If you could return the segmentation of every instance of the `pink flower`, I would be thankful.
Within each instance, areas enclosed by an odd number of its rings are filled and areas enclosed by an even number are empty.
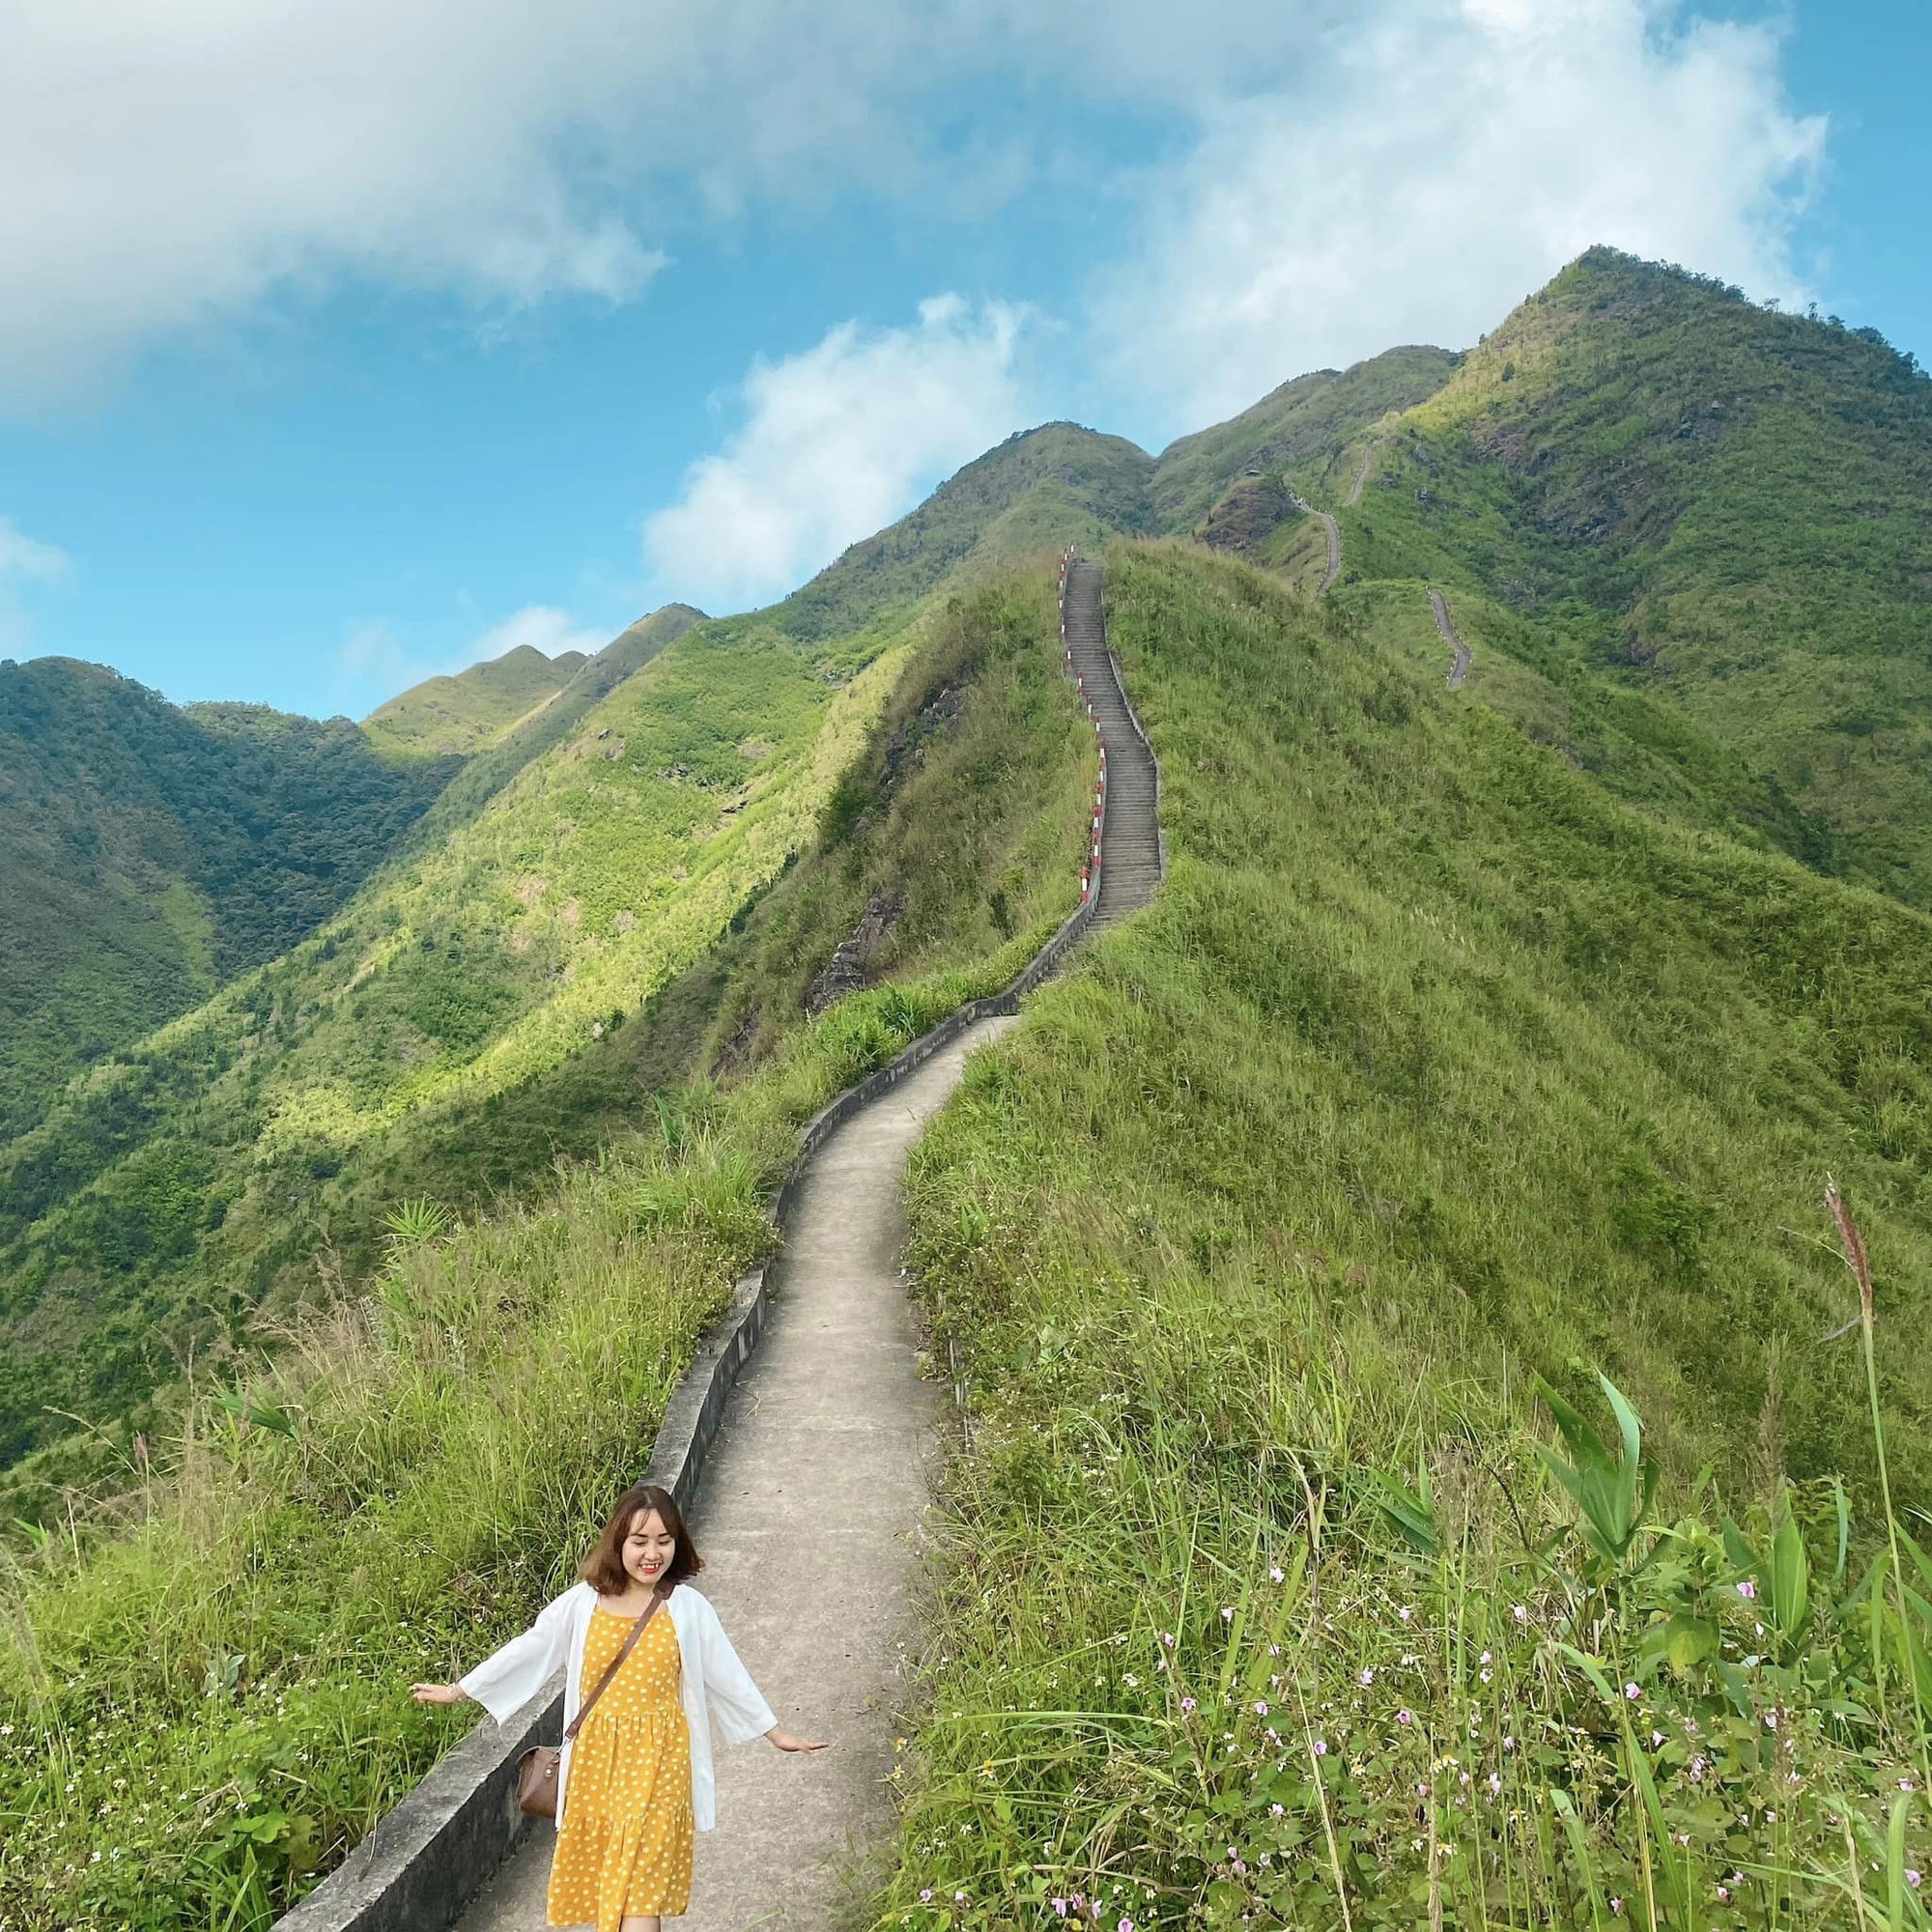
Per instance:
[[[1407,1708],[1401,1708],[1396,1715],[1396,1719],[1399,1724],[1406,1726],[1413,1722],[1413,1715]]]
[[[1919,1889],[1922,1883],[1922,1872],[1917,1868],[1905,1867],[1903,1874],[1909,1886],[1916,1889]]]
[[[922,1903],[930,1902],[933,1896],[933,1891],[931,1888],[926,1888],[922,1889],[919,1896]]]
[[[1180,1708],[1185,1713],[1191,1713],[1197,1709],[1196,1700],[1191,1696],[1184,1696],[1181,1700]]]
[[[1057,1917],[1065,1919],[1067,1910],[1067,1900],[1064,1897],[1054,1897],[1050,1902]]]
[[[1324,1738],[1318,1737],[1314,1740],[1313,1750],[1318,1757],[1326,1755],[1328,1751],[1328,1747]]]
[[[1738,1594],[1746,1601],[1751,1601],[1755,1600],[1757,1593],[1756,1583],[1748,1579],[1740,1581],[1737,1585]]]
[[[1624,1694],[1628,1700],[1637,1700],[1641,1695],[1640,1688],[1634,1681],[1627,1682],[1624,1688]]]
[[[1270,1568],[1269,1576],[1272,1581],[1280,1585],[1285,1579],[1285,1574],[1279,1566]]]
[[[1223,1606],[1220,1613],[1224,1623],[1231,1623],[1235,1614],[1234,1606]]]
[[[1529,1619],[1529,1614],[1526,1605],[1519,1604],[1513,1606],[1512,1615],[1519,1625],[1526,1625]]]
[[[1161,1644],[1171,1649],[1176,1645],[1176,1638],[1173,1633],[1161,1632]]]
[[[1367,1689],[1373,1682],[1376,1671],[1371,1667],[1366,1667],[1359,1672],[1356,1680],[1359,1685]]]
[[[1257,1700],[1254,1706],[1255,1714],[1264,1717],[1269,1714],[1269,1704],[1264,1700]]]

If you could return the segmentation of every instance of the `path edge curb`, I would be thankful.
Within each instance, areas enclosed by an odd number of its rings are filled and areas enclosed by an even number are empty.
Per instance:
[[[525,1749],[554,1737],[562,1724],[561,1674],[501,1725],[481,1722],[442,1756],[313,1891],[274,1921],[273,1932],[447,1932],[535,1823],[516,1808],[514,1768]],[[690,1508],[736,1382],[762,1336],[773,1293],[782,1273],[782,1243],[777,1253],[738,1280],[725,1314],[707,1331],[668,1398],[643,1479],[670,1491],[682,1511]],[[998,992],[968,1001],[906,1045],[894,1059],[842,1090],[800,1128],[798,1153],[771,1207],[781,1236],[789,1224],[811,1155],[838,1127],[983,1019],[1016,1014],[1025,996],[1050,978],[1092,923],[1100,895],[1085,889],[1081,902],[1015,979]],[[1096,850],[1104,845],[1105,791],[1101,787],[1094,822]],[[1060,596],[1064,610],[1068,551],[1062,562]],[[1124,682],[1109,652],[1111,668],[1125,702]],[[1147,742],[1129,704],[1132,728]]]

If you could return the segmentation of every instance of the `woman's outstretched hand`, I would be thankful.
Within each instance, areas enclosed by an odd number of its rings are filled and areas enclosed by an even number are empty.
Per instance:
[[[412,1693],[416,1703],[428,1705],[452,1705],[468,1700],[468,1695],[458,1685],[418,1683],[412,1686]]]
[[[827,1741],[808,1741],[795,1737],[779,1726],[775,1726],[764,1734],[767,1740],[781,1752],[815,1752],[830,1747]]]

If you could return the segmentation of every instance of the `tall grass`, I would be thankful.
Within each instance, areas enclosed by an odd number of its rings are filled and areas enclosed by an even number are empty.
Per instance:
[[[1003,984],[1076,902],[1092,739],[1060,670],[1049,572],[1041,569],[941,613],[841,802],[788,875],[714,954],[724,1031],[739,1049],[710,1062],[721,1073],[632,1094],[635,1124],[594,1158],[491,1212],[461,1212],[413,1185],[386,1204],[382,1264],[328,1309],[254,1342],[250,1372],[202,1385],[168,1436],[140,1437],[114,1494],[87,1500],[0,1564],[0,1928],[22,1932],[264,1926],[357,1840],[452,1740],[451,1723],[410,1703],[409,1682],[451,1675],[513,1632],[562,1583],[615,1492],[640,1472],[673,1381],[741,1271],[774,1240],[765,1204],[794,1156],[799,1123],[964,1000]],[[808,1024],[800,995],[874,889],[901,894],[911,929],[881,964],[905,976],[849,995]],[[744,1053],[747,1004],[760,1018],[756,1054]],[[694,1038],[677,1064],[705,1061]]]
[[[1904,1338],[1921,1319],[1932,1238],[1919,1185],[1861,1082],[1913,1033],[1927,987],[1923,920],[1777,860],[1628,810],[1370,630],[1197,554],[1151,548],[1110,559],[1112,634],[1161,757],[1172,872],[1152,908],[1104,939],[991,1055],[916,1152],[909,1195],[918,1289],[957,1364],[971,1422],[952,1464],[949,1547],[928,1605],[925,1678],[897,1779],[906,1801],[895,1871],[874,1901],[880,1924],[1385,1925],[1917,1925],[1927,1818],[1918,1699],[1932,1594],[1912,1529],[1931,1476]],[[1887,1325],[1829,1344],[1849,1301],[1817,1191],[1825,1165],[1844,1177],[1883,1256]]]

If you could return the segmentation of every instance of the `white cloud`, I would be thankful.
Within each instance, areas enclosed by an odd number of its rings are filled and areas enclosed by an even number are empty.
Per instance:
[[[37,540],[20,531],[10,518],[0,516],[0,578],[11,577],[46,582],[64,580],[71,574],[71,564],[68,554],[56,547]]]
[[[29,610],[31,586],[47,587],[66,583],[71,574],[71,561],[63,550],[25,534],[9,517],[0,516],[0,657],[25,658],[34,654],[36,646],[35,629]]]
[[[1681,19],[1664,6],[1631,0],[1395,0],[1357,19],[1310,84],[1227,105],[1181,167],[1151,185],[1141,250],[1103,284],[1098,322],[1118,377],[1186,429],[1242,407],[1290,376],[1415,339],[1463,346],[1587,245],[1602,242],[1720,275],[1760,296],[1803,293],[1789,249],[1793,221],[1823,156],[1825,123],[1792,113],[1778,74],[1778,38],[1769,28]]]
[[[668,593],[714,610],[742,608],[786,592],[847,547],[909,509],[923,489],[1018,426],[1023,412],[1014,361],[1022,316],[998,302],[976,310],[954,294],[926,300],[911,327],[867,331],[851,322],[834,328],[814,348],[776,363],[756,362],[742,384],[746,419],[718,451],[690,468],[678,502],[649,519],[643,531],[647,557]]]
[[[223,318],[284,291],[319,291],[349,277],[516,307],[558,295],[629,299],[665,262],[657,240],[677,210],[731,211],[761,189],[811,193],[828,156],[841,180],[898,181],[916,127],[884,102],[933,50],[911,4],[878,10],[809,0],[12,0],[0,13],[0,400],[24,408],[86,384],[157,336]]]
[[[1817,157],[1823,129],[1785,107],[1769,29],[1680,22],[1671,0],[200,0],[165,8],[143,0],[9,0],[0,23],[0,407],[21,408],[86,384],[156,338],[352,279],[516,308],[562,296],[626,301],[664,266],[666,238],[765,198],[825,202],[852,188],[959,215],[1023,192],[1073,194],[1092,206],[1102,248],[1138,205],[1143,243],[1101,303],[1121,374],[1188,409],[1228,407],[1312,361],[1340,360],[1404,335],[1468,336],[1581,245],[1603,239],[1788,292],[1789,187]],[[1121,139],[1141,141],[1145,166],[1122,165]]]

